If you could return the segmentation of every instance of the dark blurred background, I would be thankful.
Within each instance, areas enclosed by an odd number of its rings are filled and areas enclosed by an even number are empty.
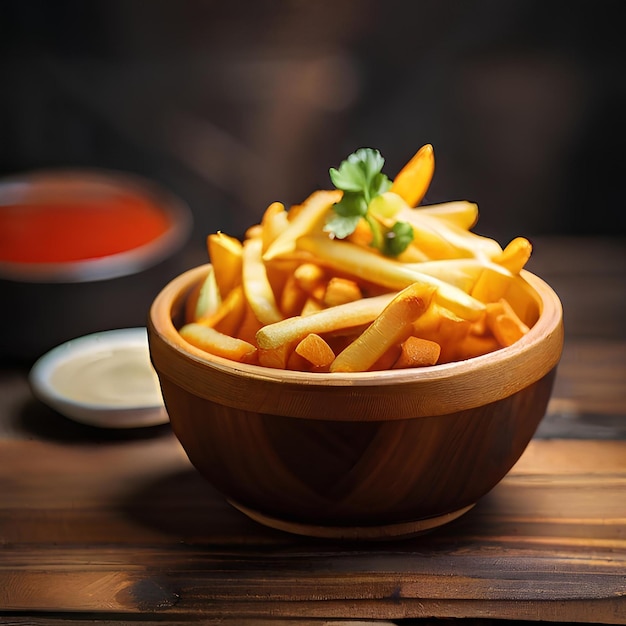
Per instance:
[[[206,235],[219,229],[239,237],[273,200],[297,204],[313,189],[329,186],[328,171],[358,146],[378,147],[387,159],[385,171],[391,178],[423,143],[434,144],[437,170],[426,203],[465,198],[480,203],[479,232],[507,241],[516,235],[575,234],[624,234],[626,76],[623,1],[580,2],[517,0],[438,1],[361,0],[151,1],[113,0],[106,2],[8,0],[1,4],[0,175],[47,166],[95,166],[132,171],[160,181],[187,201],[196,217],[193,243],[203,247]]]

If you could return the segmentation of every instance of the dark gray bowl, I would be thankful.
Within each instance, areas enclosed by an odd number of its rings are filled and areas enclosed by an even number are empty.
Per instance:
[[[183,248],[189,238],[192,222],[191,211],[184,202],[155,183],[134,175],[112,171],[75,169],[71,170],[42,170],[0,180],[0,206],[44,202],[65,197],[75,201],[83,197],[114,198],[121,193],[141,198],[168,215],[171,226],[165,233],[146,244],[128,251],[88,260],[59,263],[23,263],[0,261],[0,362],[31,362],[56,345],[88,333],[126,327],[145,326],[150,304],[164,283],[184,269]]]

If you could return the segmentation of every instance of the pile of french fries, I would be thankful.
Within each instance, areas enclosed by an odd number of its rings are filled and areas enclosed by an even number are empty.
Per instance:
[[[531,255],[531,243],[520,236],[503,248],[497,242],[472,232],[478,216],[477,205],[464,201],[419,206],[435,172],[432,146],[423,146],[394,179],[391,189],[378,199],[394,209],[376,215],[385,227],[400,219],[413,227],[413,240],[402,254],[390,259],[369,245],[369,229],[359,227],[347,239],[334,239],[323,227],[343,193],[338,190],[317,190],[301,204],[288,208],[276,201],[265,210],[261,222],[248,229],[242,241],[220,232],[208,236],[207,245],[211,263],[208,275],[187,300],[186,321],[179,333],[187,342],[213,355],[268,367],[311,372],[357,372],[428,366],[475,357],[512,344],[529,330],[504,297],[510,281],[517,276]]]

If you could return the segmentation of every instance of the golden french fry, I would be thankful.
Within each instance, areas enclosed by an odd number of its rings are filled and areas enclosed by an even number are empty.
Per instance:
[[[367,281],[373,282],[392,290],[400,290],[416,282],[438,288],[435,295],[436,301],[445,306],[463,318],[471,320],[481,316],[485,305],[456,287],[436,278],[416,271],[399,262],[382,256],[373,251],[345,241],[332,240],[325,237],[307,236],[300,239],[298,243],[299,247],[312,253],[321,262],[339,271]]]
[[[267,271],[262,259],[262,242],[260,238],[246,240],[243,245],[242,279],[245,296],[258,320],[263,324],[272,324],[284,318],[277,305],[273,290],[268,278]]]
[[[315,368],[325,368],[329,366],[335,358],[335,354],[327,342],[317,334],[311,333],[301,340],[295,347],[295,352],[305,359]]]
[[[423,205],[419,207],[419,211],[424,215],[428,215],[451,223],[465,230],[470,230],[476,223],[478,219],[478,204],[466,201],[453,201],[444,203],[429,205]]]
[[[403,252],[396,257],[397,262],[412,264],[410,263],[417,263],[430,261],[431,259],[423,250],[419,248],[417,244],[413,240]]]
[[[458,340],[468,332],[473,322],[467,320],[458,316],[445,307],[433,301],[423,315],[416,319],[413,325],[413,330],[412,334],[419,337],[433,339],[442,333],[442,327],[444,328],[445,334],[450,335],[454,340]]]
[[[213,328],[224,334],[234,336],[241,325],[245,311],[245,298],[241,284],[232,290],[222,302],[218,309],[211,314],[203,316],[195,321],[200,324]]]
[[[332,277],[327,284],[323,296],[323,301],[324,305],[329,307],[350,302],[361,299],[363,295],[357,282],[353,280],[337,277]]]
[[[435,365],[439,358],[441,351],[441,347],[437,342],[412,336],[409,336],[401,345],[400,355],[394,363],[392,367],[394,369],[421,367]]]
[[[207,236],[207,247],[209,255],[215,274],[215,279],[219,289],[220,293],[223,298],[234,288],[241,283],[242,257],[243,246],[240,241],[235,238],[220,232]]]
[[[294,274],[290,274],[286,279],[281,294],[279,308],[284,318],[292,317],[300,314],[309,294],[301,288]]]
[[[459,361],[483,355],[497,350],[501,347],[496,339],[492,335],[480,336],[472,334],[468,334],[462,341],[457,344],[456,351],[453,360]],[[441,358],[439,362],[444,362]]]
[[[414,283],[398,294],[373,321],[360,336],[340,353],[330,365],[330,372],[346,372],[367,371],[380,359],[387,349],[403,340],[410,333],[412,324],[428,307],[435,291],[431,286]]]
[[[497,302],[487,304],[486,313],[486,321],[487,325],[500,345],[504,347],[511,345],[517,341],[527,333],[530,329],[521,320],[507,301],[502,299]]]
[[[293,275],[295,279],[301,288],[308,293],[313,293],[316,287],[326,281],[326,274],[323,268],[314,263],[302,263],[294,270]]]
[[[326,215],[330,208],[341,199],[343,193],[338,190],[331,191],[321,190],[311,194],[303,204],[294,219],[290,221],[287,227],[273,241],[263,255],[263,260],[268,261],[277,257],[294,251],[296,247],[296,242],[298,238],[308,233],[313,232],[321,226]]]
[[[373,239],[373,234],[371,228],[364,219],[360,219],[355,229],[347,238],[349,242],[362,246],[371,246]]]
[[[433,301],[426,312],[414,322],[412,334],[417,337],[436,342],[440,345],[440,362],[447,362],[455,359],[458,345],[469,333],[473,323],[456,315],[451,311]]]
[[[186,322],[193,322],[205,316],[211,315],[220,307],[222,300],[216,281],[214,268],[211,266],[204,281],[196,286],[186,301],[185,312],[185,318]]]
[[[412,225],[414,232],[414,243],[433,259],[444,259],[470,257],[492,259],[502,253],[502,248],[495,240],[475,233],[460,227],[449,221],[443,220],[429,214],[421,209],[407,209],[400,210],[396,217]]]
[[[290,354],[287,361],[286,369],[298,371],[310,372],[311,371],[321,371],[313,367],[310,362],[293,350]]]
[[[433,148],[431,144],[426,144],[420,148],[395,177],[390,190],[403,198],[409,206],[413,207],[417,206],[424,196],[430,185],[434,172],[435,164]]]
[[[246,230],[244,239],[255,239],[257,238],[262,239],[263,230],[261,224],[254,224]]]
[[[442,235],[440,229],[434,228],[432,224],[425,215],[421,215],[421,209],[414,209],[406,208],[398,213],[396,218],[410,224],[413,229],[413,239],[409,247],[412,247],[416,249],[429,260],[437,260],[463,258],[471,255],[464,249],[460,249]]]
[[[289,223],[286,210],[283,204],[279,202],[272,202],[265,211],[261,221],[261,237],[263,244],[262,249],[264,253],[267,250],[273,241],[287,228]]]
[[[280,305],[284,288],[293,275],[295,270],[298,266],[298,262],[294,260],[279,259],[268,262],[262,262],[264,266],[266,275],[279,310],[282,312]]]
[[[257,318],[248,301],[244,297],[244,313],[242,322],[235,336],[240,339],[246,341],[251,344],[257,346],[256,341],[256,334],[263,325],[261,323]]]
[[[284,344],[275,348],[265,349],[259,347],[257,355],[259,364],[265,367],[270,367],[278,369],[286,369],[289,358],[293,350],[292,344]]]
[[[379,371],[392,369],[394,364],[400,356],[401,348],[399,344],[394,344],[387,349],[375,362],[369,369],[368,371]],[[354,340],[356,340],[355,336]],[[343,348],[347,347],[347,345]]]
[[[424,274],[428,275],[455,286],[467,293],[471,293],[476,282],[485,268],[490,267],[495,271],[506,276],[513,276],[505,268],[489,261],[473,258],[464,258],[460,259],[451,259],[428,261],[421,263],[405,263],[408,267]]]
[[[513,274],[518,274],[524,267],[528,261],[532,253],[532,245],[525,237],[517,237],[510,242],[504,249],[501,254],[493,258],[494,262],[499,264],[506,268]]]
[[[309,297],[305,302],[300,312],[300,316],[306,316],[324,309],[325,308],[320,301],[313,297]]]
[[[471,296],[484,303],[495,302],[502,298],[507,291],[514,276],[505,268],[494,263],[485,266],[471,290]]]
[[[249,343],[222,333],[214,329],[201,324],[191,323],[183,326],[180,330],[180,334],[187,342],[204,351],[212,354],[218,356],[241,362],[249,362],[254,358],[256,351],[256,347]]]
[[[326,333],[353,327],[372,322],[395,296],[395,292],[378,296],[364,299],[313,312],[307,315],[288,318],[275,323],[263,326],[256,334],[256,341],[258,346],[264,349],[275,348],[283,344],[294,343],[302,339],[307,335],[313,333],[322,335]]]
[[[499,315],[493,319],[490,327],[494,336],[502,347],[510,346],[524,336],[525,332],[528,332],[528,329],[524,330],[516,321],[516,320],[506,315]]]

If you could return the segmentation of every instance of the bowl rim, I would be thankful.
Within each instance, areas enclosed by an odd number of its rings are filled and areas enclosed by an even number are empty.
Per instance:
[[[439,415],[477,407],[509,396],[536,382],[555,368],[560,360],[564,338],[562,305],[555,291],[539,277],[525,270],[520,273],[520,278],[532,289],[538,302],[540,315],[528,333],[513,345],[484,355],[461,361],[420,368],[348,373],[308,373],[240,363],[206,353],[185,341],[178,332],[172,319],[174,312],[181,307],[184,298],[209,270],[210,263],[188,270],[168,283],[156,297],[149,311],[148,328],[151,357],[157,373],[195,395],[235,408],[301,417],[320,417],[319,398],[332,396],[335,414],[340,412],[342,420],[380,419],[381,414],[390,417]],[[245,382],[245,393],[241,393],[241,386]]]
[[[29,171],[0,178],[0,205],[22,201],[29,196],[63,184],[72,194],[84,189],[101,189],[111,191],[123,191],[145,199],[169,216],[170,227],[155,239],[133,249],[97,258],[77,261],[44,263],[24,263],[0,260],[0,279],[24,282],[66,283],[100,281],[134,274],[157,264],[184,245],[192,229],[192,214],[188,205],[180,198],[156,182],[137,174],[110,169],[94,168],[51,168]]]

